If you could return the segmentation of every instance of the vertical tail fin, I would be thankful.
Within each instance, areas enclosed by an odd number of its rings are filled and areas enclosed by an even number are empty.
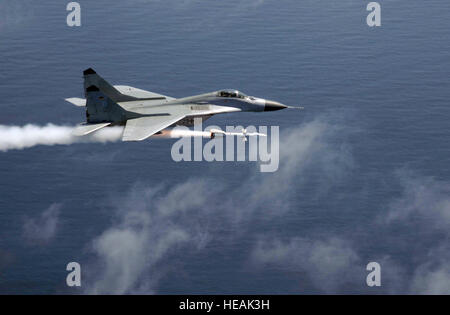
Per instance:
[[[84,81],[84,87],[86,98],[88,98],[88,93],[87,89],[92,86],[96,87],[113,101],[117,103],[118,102],[123,102],[136,100],[136,98],[131,96],[125,95],[121,93],[115,88],[100,76],[91,68],[90,68],[83,71]]]
[[[126,121],[126,111],[115,101],[110,97],[95,84],[101,84],[101,80],[96,82],[90,82],[91,85],[85,87],[86,101],[86,117],[88,123],[103,123],[107,122],[114,123],[120,123]],[[84,84],[86,85],[86,79]]]

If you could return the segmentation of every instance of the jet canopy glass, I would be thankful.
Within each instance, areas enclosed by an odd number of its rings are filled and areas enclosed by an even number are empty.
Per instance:
[[[224,90],[217,92],[217,96],[220,97],[238,98],[243,98],[241,99],[248,97],[245,94],[237,90]]]

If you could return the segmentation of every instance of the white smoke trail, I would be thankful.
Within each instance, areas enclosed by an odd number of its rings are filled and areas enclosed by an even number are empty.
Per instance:
[[[39,145],[45,145],[49,146],[56,145],[67,145],[75,143],[80,143],[97,142],[102,143],[119,141],[122,137],[123,127],[109,127],[101,129],[87,136],[73,136],[74,126],[60,126],[49,123],[44,126],[29,124],[22,126],[16,126],[0,125],[0,152],[5,152],[11,150],[20,150]],[[161,133],[153,135],[152,138],[169,138],[196,137],[212,138],[212,131],[200,131],[181,128],[175,128],[173,129],[164,129]],[[224,136],[218,132],[217,136]]]
[[[68,145],[73,143],[86,142],[102,142],[100,143],[118,141],[121,137],[123,128],[117,127],[106,128],[88,136],[82,137],[74,136],[72,133],[75,127],[69,126],[60,126],[49,123],[48,125],[42,126],[32,124],[28,124],[24,126],[14,126],[0,125],[0,151],[19,150],[32,147],[38,145],[45,145],[49,146],[54,145]]]

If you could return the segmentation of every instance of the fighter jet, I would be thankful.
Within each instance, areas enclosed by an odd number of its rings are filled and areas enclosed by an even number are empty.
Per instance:
[[[108,126],[125,125],[122,141],[141,141],[159,133],[166,128],[177,125],[188,126],[193,126],[195,118],[207,119],[217,114],[236,112],[257,112],[281,110],[290,107],[274,101],[246,95],[236,90],[222,90],[178,99],[128,86],[110,84],[97,74],[93,69],[89,68],[83,72],[85,99],[79,98],[69,98],[65,100],[75,105],[86,107],[86,122],[76,127],[74,134],[80,136],[86,135]]]

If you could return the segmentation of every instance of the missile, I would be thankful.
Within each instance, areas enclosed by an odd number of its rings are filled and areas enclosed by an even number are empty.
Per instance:
[[[262,133],[254,132],[248,132],[244,127],[241,132],[228,132],[218,129],[212,129],[208,131],[186,130],[181,130],[176,128],[174,129],[166,129],[152,136],[156,138],[171,138],[194,137],[200,137],[213,139],[217,136],[233,136],[242,137],[243,142],[247,141],[247,137],[252,136],[261,136],[266,137],[267,135]]]
[[[240,136],[244,142],[246,142],[248,136],[261,136],[266,137],[267,135],[262,133],[254,132],[250,132],[250,133],[244,128],[243,127],[242,132],[227,132],[217,129],[212,129],[210,130],[211,134],[211,138],[213,138],[218,135],[225,136]]]

